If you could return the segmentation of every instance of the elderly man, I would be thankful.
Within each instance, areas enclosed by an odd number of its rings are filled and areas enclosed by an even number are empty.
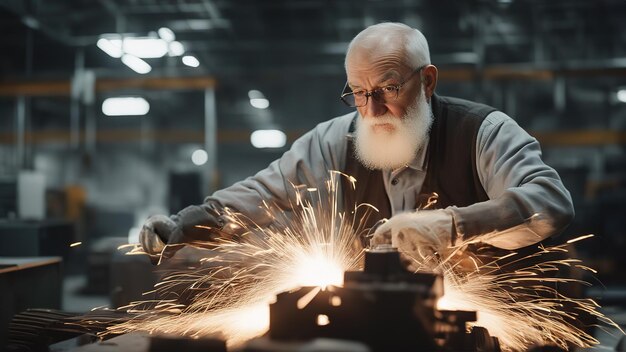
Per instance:
[[[290,150],[256,175],[213,194],[202,205],[189,207],[170,217],[156,216],[148,220],[141,231],[140,239],[145,250],[153,254],[161,251],[165,243],[174,244],[206,239],[218,235],[226,224],[220,213],[223,207],[233,208],[262,225],[270,222],[259,205],[263,199],[288,208],[292,183],[316,187],[328,178],[328,170],[339,170],[355,177],[357,181],[355,192],[344,192],[345,204],[371,203],[380,210],[379,217],[390,219],[377,229],[372,239],[372,244],[391,243],[406,254],[418,258],[461,242],[483,242],[499,248],[515,249],[536,243],[563,230],[573,218],[572,202],[557,173],[542,161],[539,143],[504,113],[485,105],[435,94],[438,72],[431,62],[427,41],[420,31],[398,23],[383,23],[367,27],[350,42],[345,61],[347,82],[340,99],[357,111],[320,124],[294,142]],[[419,210],[434,194],[438,200],[427,210]]]

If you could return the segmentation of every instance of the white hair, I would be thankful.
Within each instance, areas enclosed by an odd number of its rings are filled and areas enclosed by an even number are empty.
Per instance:
[[[347,50],[345,62],[345,67],[347,71],[348,61],[347,59],[352,49],[356,46],[363,47],[374,50],[380,47],[393,45],[398,46],[404,56],[405,63],[412,68],[417,68],[431,63],[428,43],[424,35],[418,30],[401,23],[387,22],[372,25],[366,28],[354,37],[350,43]]]

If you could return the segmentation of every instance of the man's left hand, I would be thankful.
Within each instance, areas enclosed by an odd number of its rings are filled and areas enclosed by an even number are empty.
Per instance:
[[[369,244],[373,247],[380,244],[390,244],[399,249],[403,261],[410,271],[417,271],[424,263],[433,258],[434,254],[452,245],[451,241],[454,229],[453,224],[453,219],[451,211],[444,209],[436,210],[420,210],[415,212],[399,214],[393,217],[376,230]]]

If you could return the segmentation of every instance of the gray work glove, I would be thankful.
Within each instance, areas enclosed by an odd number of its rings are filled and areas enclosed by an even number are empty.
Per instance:
[[[149,254],[151,258],[157,260],[160,256],[171,257],[179,249],[186,244],[201,243],[205,243],[210,242],[222,235],[222,230],[226,222],[218,205],[206,203],[207,204],[189,206],[185,208],[178,213],[169,217],[162,215],[156,215],[149,218],[143,226],[139,234],[139,240],[145,252]]]

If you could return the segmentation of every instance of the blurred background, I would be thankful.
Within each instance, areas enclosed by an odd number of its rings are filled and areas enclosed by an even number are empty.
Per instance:
[[[483,102],[505,111],[541,142],[546,162],[558,170],[575,201],[576,217],[565,238],[592,233],[597,236],[577,244],[578,255],[598,271],[588,295],[610,303],[624,303],[626,254],[626,2],[619,0],[576,0],[530,1],[508,0],[435,1],[227,0],[1,0],[0,5],[0,277],[2,313],[0,324],[6,324],[11,315],[26,308],[43,307],[82,311],[101,305],[116,307],[136,298],[153,284],[156,276],[137,274],[151,270],[147,259],[120,255],[117,247],[135,238],[142,223],[150,214],[175,212],[209,194],[257,172],[285,152],[296,138],[322,121],[351,111],[337,99],[345,82],[343,59],[348,43],[363,27],[383,21],[399,21],[420,29],[429,40],[432,62],[441,69],[437,93]]]

